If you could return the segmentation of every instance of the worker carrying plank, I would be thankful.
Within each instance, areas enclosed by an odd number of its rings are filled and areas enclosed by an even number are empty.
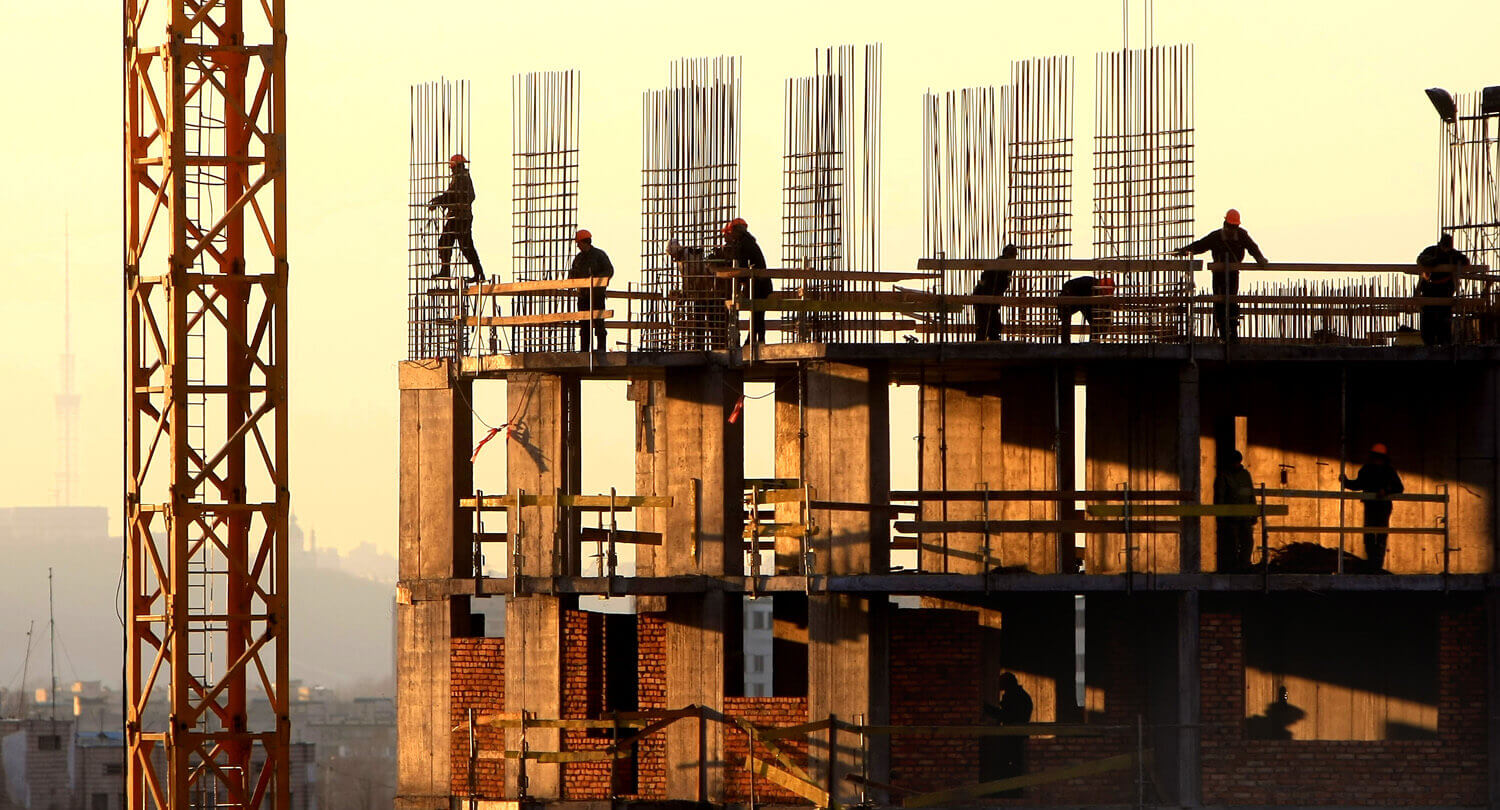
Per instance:
[[[733,267],[764,271],[767,266],[764,256],[755,238],[749,233],[747,221],[737,216],[723,227],[722,232],[725,242],[713,258],[730,263]],[[739,279],[737,286],[739,294],[753,300],[764,300],[771,294],[773,286],[769,278]],[[753,339],[758,343],[764,343],[765,338],[764,311],[756,310],[750,314],[750,328]]]
[[[1374,443],[1370,449],[1366,464],[1361,467],[1354,480],[1341,473],[1340,482],[1344,488],[1374,494],[1375,498],[1362,501],[1365,527],[1389,527],[1393,504],[1387,496],[1404,492],[1404,488],[1400,477],[1390,462],[1387,446],[1383,443]],[[1366,558],[1376,569],[1383,569],[1388,534],[1365,533],[1364,540]]]
[[[1456,293],[1456,277],[1453,270],[1467,267],[1470,263],[1466,255],[1454,248],[1452,233],[1443,233],[1437,243],[1422,250],[1416,261],[1423,270],[1414,292],[1416,298],[1453,298]],[[1451,344],[1452,340],[1451,324],[1453,307],[1440,306],[1422,306],[1419,318],[1422,342],[1427,346]]]
[[[1074,313],[1082,313],[1089,326],[1091,340],[1106,331],[1113,319],[1113,312],[1110,308],[1079,303],[1060,303],[1058,307],[1060,342],[1066,344],[1071,341],[1071,323]],[[1063,284],[1059,296],[1064,297],[1100,297],[1113,296],[1115,289],[1115,281],[1109,277],[1080,276],[1069,280]]]
[[[1221,573],[1248,573],[1251,569],[1251,553],[1253,546],[1253,529],[1256,517],[1218,516],[1215,520],[1217,563],[1217,571]],[[1213,504],[1252,505],[1256,504],[1254,484],[1249,471],[1242,465],[1243,457],[1239,450],[1230,449],[1218,458],[1218,469],[1213,484]]]
[[[450,180],[446,190],[432,198],[427,205],[428,210],[444,208],[442,229],[438,241],[438,251],[441,268],[432,278],[450,278],[450,263],[452,248],[456,244],[471,267],[472,272],[468,280],[472,283],[483,282],[486,278],[472,238],[473,215],[472,208],[476,196],[466,159],[463,154],[454,154],[449,158]]]
[[[1172,252],[1177,256],[1187,256],[1209,251],[1213,262],[1222,264],[1242,262],[1247,250],[1261,266],[1267,265],[1268,261],[1252,238],[1241,226],[1241,215],[1236,209],[1228,209],[1221,228],[1194,242]],[[1239,272],[1224,268],[1212,274],[1212,293],[1222,299],[1214,303],[1214,321],[1218,332],[1225,342],[1234,342],[1237,338],[1239,312],[1238,303],[1227,299],[1237,296],[1239,291]]]
[[[998,305],[977,303],[972,305],[975,324],[977,341],[999,340],[1001,336],[1001,322]],[[1009,268],[983,270],[972,294],[976,296],[1004,296],[1010,287],[1012,272]],[[1002,251],[1000,259],[1017,259],[1018,250],[1015,244],[1007,244]]]
[[[614,271],[606,252],[592,246],[592,236],[590,231],[581,229],[575,233],[575,243],[579,251],[575,256],[568,274],[569,279],[602,278],[612,278]],[[602,318],[579,321],[580,351],[589,352],[589,335],[591,327],[597,342],[597,351],[604,352],[606,347],[606,326]],[[585,311],[604,310],[607,288],[602,285],[580,290],[578,296],[578,309]]]

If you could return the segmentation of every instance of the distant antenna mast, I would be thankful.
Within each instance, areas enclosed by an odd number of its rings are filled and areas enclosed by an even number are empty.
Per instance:
[[[53,569],[49,566],[48,573],[49,597],[49,623],[50,653],[50,685],[48,697],[49,701],[49,718],[54,724],[56,720],[56,679],[55,656],[56,647],[55,640],[55,617],[53,607]]]
[[[23,669],[20,692],[21,696],[21,716],[23,721],[29,718],[29,708],[31,701],[27,699],[27,688],[26,683],[29,672],[29,660],[32,644],[34,625],[34,620],[30,620],[28,628],[26,652],[23,661]]]
[[[73,506],[74,492],[76,484],[76,444],[79,398],[75,389],[75,358],[71,345],[70,249],[69,219],[65,212],[64,269],[64,350],[61,358],[62,392],[55,399],[57,418],[61,434],[61,468],[58,474],[57,497],[58,506]]]

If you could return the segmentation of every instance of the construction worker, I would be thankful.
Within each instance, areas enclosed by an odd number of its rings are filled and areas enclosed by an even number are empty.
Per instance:
[[[726,333],[723,327],[727,317],[724,303],[728,298],[724,283],[715,276],[702,248],[684,246],[675,238],[668,241],[667,252],[670,258],[679,265],[682,283],[682,294],[686,315],[683,335],[687,338],[688,348],[723,349],[726,344]]]
[[[614,271],[611,263],[604,251],[593,247],[591,233],[587,230],[578,230],[575,235],[575,243],[578,249],[568,274],[569,279],[596,278],[611,278]],[[606,326],[602,319],[581,321],[579,326],[581,346],[580,351],[589,351],[589,333],[592,325],[598,351],[603,352],[606,347]],[[605,309],[606,286],[599,286],[578,291],[578,309],[584,311],[595,311]]]
[[[1453,247],[1452,233],[1443,233],[1437,244],[1425,248],[1417,258],[1417,264],[1424,269],[1414,291],[1415,298],[1452,298],[1456,295],[1456,278],[1454,271],[1467,267],[1470,263],[1466,255]],[[1423,306],[1420,311],[1420,331],[1424,345],[1446,345],[1452,342],[1451,320],[1453,310],[1451,306]]]
[[[1026,736],[1004,735],[991,735],[981,738],[981,781],[989,781],[1020,776],[1025,773]],[[1007,726],[1030,724],[1034,706],[1032,698],[1011,671],[999,675],[998,685],[1000,696],[998,707],[987,702],[982,707],[988,720]],[[997,794],[1004,797],[1016,797],[1020,795],[1019,789]]]
[[[1256,517],[1220,516],[1215,518],[1217,557],[1217,570],[1222,573],[1248,573],[1251,568],[1251,552],[1254,544],[1253,529]],[[1213,504],[1252,505],[1256,503],[1254,485],[1250,473],[1242,464],[1243,456],[1239,451],[1230,449],[1219,458],[1217,474],[1213,483]]]
[[[1112,322],[1113,312],[1109,308],[1077,303],[1062,303],[1057,307],[1060,324],[1060,341],[1065,344],[1071,342],[1071,323],[1073,315],[1081,312],[1089,325],[1091,339],[1103,333]],[[1114,295],[1115,283],[1111,277],[1080,276],[1069,280],[1063,284],[1059,295],[1063,297],[1098,297]]]
[[[1364,527],[1389,527],[1393,503],[1387,498],[1404,491],[1402,481],[1390,462],[1387,447],[1382,443],[1375,443],[1369,452],[1366,464],[1361,467],[1354,480],[1341,473],[1340,482],[1344,488],[1374,494],[1376,498],[1363,501]],[[1365,533],[1364,540],[1367,561],[1378,569],[1383,569],[1387,542],[1387,533]]]
[[[443,224],[438,243],[438,250],[441,268],[432,278],[450,278],[450,262],[452,246],[456,244],[471,267],[472,272],[468,280],[472,283],[484,282],[485,276],[472,237],[473,212],[472,208],[476,195],[465,157],[461,154],[453,154],[449,160],[451,176],[447,189],[431,199],[427,205],[429,211],[440,207],[444,209]]]
[[[977,341],[999,340],[1001,336],[1001,323],[998,305],[977,303],[972,305]],[[1012,272],[1009,268],[999,269],[983,270],[972,294],[976,296],[1002,296],[1009,290]],[[1013,244],[1008,244],[1002,249],[1001,259],[1015,259],[1018,255],[1017,247]]]
[[[749,232],[746,220],[736,217],[724,226],[722,232],[726,240],[715,258],[729,262],[733,267],[764,271],[768,266],[755,238]],[[739,279],[736,285],[739,294],[753,301],[767,299],[774,286],[769,278]],[[751,338],[758,343],[765,343],[764,311],[757,310],[750,313]]]
[[[1235,209],[1228,209],[1221,228],[1190,244],[1173,252],[1176,256],[1187,256],[1209,251],[1214,263],[1240,263],[1247,251],[1264,267],[1268,262],[1256,243],[1242,227],[1240,213]],[[1214,295],[1222,298],[1214,304],[1214,321],[1220,336],[1228,343],[1237,339],[1239,313],[1238,302],[1227,300],[1239,295],[1239,270],[1222,269],[1212,273],[1212,287]]]

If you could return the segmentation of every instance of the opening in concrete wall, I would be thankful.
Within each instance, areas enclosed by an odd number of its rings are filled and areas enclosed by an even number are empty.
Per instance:
[[[1387,740],[1436,738],[1438,730],[1439,674],[1439,602],[1419,597],[1392,599],[1390,595],[1338,597],[1287,595],[1247,605],[1244,613],[1246,733],[1252,739],[1309,740]]]

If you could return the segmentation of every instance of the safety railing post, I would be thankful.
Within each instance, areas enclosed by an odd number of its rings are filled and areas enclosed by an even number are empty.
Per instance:
[[[477,780],[476,771],[477,749],[474,716],[474,710],[471,706],[467,711],[468,741],[468,766],[467,781],[469,810],[477,810]]]
[[[507,529],[511,558],[510,570],[508,574],[511,581],[513,596],[520,596],[521,590],[523,557],[522,550],[522,539],[524,535],[524,522],[522,505],[524,501],[525,494],[523,489],[518,489],[514,495],[514,501],[507,516]]]
[[[610,524],[607,536],[607,548],[605,562],[607,567],[606,582],[606,596],[613,596],[614,587],[617,570],[616,544],[617,540],[616,497],[616,488],[611,486],[609,503],[610,517]]]
[[[529,785],[527,771],[527,765],[529,750],[529,745],[527,737],[527,721],[531,714],[523,709],[520,713],[519,726],[519,751],[517,789],[518,793],[518,799],[523,801],[528,798]]]
[[[482,545],[484,496],[482,490],[475,488],[474,522],[472,547],[472,558],[473,575],[475,579],[483,578],[483,549]]]

